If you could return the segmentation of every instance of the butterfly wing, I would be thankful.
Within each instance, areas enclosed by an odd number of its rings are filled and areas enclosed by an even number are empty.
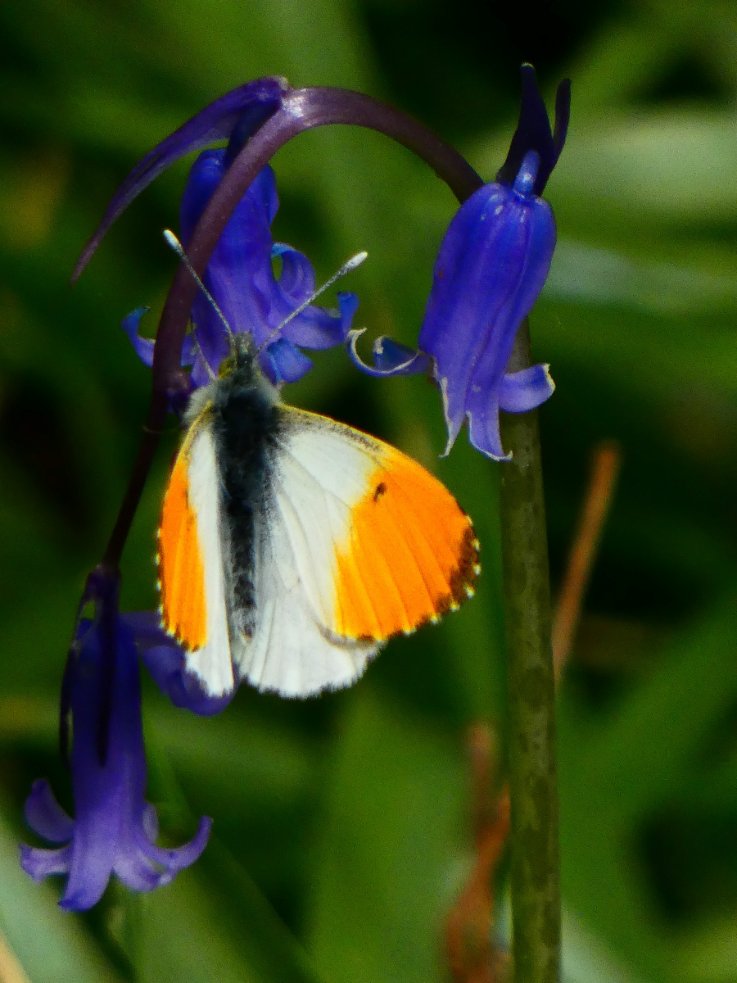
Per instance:
[[[235,684],[230,650],[228,600],[225,559],[227,545],[222,536],[219,480],[210,406],[206,405],[191,423],[175,460],[164,497],[158,536],[158,562],[161,618],[164,628],[179,641],[187,655],[187,668],[198,675],[211,695],[221,695],[232,690]]]
[[[280,425],[268,472],[270,484],[256,540],[254,580],[257,619],[252,637],[230,633],[237,673],[259,687],[290,696],[305,696],[323,689],[348,685],[362,672],[369,658],[395,633],[408,633],[452,609],[473,592],[471,585],[478,571],[477,544],[470,521],[444,486],[416,462],[389,445],[335,421],[288,407],[280,407]]]
[[[273,443],[268,450],[263,487],[254,506],[252,570],[246,571],[252,587],[252,608],[241,610],[236,584],[240,557],[226,513],[210,403],[194,415],[171,472],[163,503],[158,556],[162,624],[184,647],[187,669],[197,675],[210,696],[230,692],[239,678],[286,696],[306,696],[324,689],[349,685],[388,638],[434,620],[469,596],[478,567],[476,542],[471,523],[444,486],[420,465],[388,444],[324,417],[281,406]]]

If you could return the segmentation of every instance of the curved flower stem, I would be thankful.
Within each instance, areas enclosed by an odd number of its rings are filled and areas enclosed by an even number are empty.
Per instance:
[[[253,134],[233,162],[212,196],[199,221],[188,245],[188,256],[196,272],[201,275],[234,209],[256,176],[280,148],[300,133],[320,126],[340,124],[364,127],[384,134],[412,151],[434,169],[461,202],[484,184],[461,154],[443,141],[431,130],[410,116],[361,93],[336,88],[316,87],[289,91],[284,97],[281,107]],[[181,345],[197,287],[188,271],[180,265],[167,296],[157,334],[153,366],[153,388],[165,389],[170,375],[178,370]]]
[[[118,570],[120,563],[120,559],[156,452],[167,411],[167,404],[165,395],[154,388],[150,404],[147,424],[144,428],[124,496],[111,534],[101,561],[101,566],[111,570]]]
[[[461,202],[484,183],[461,154],[413,117],[361,93],[335,88],[315,87],[287,91],[279,109],[254,133],[234,160],[197,223],[188,247],[188,258],[200,277],[233,211],[256,176],[282,146],[300,133],[319,126],[335,124],[358,125],[384,134],[412,151],[434,169]],[[118,567],[121,554],[147,478],[166,415],[168,399],[178,392],[186,392],[186,380],[180,368],[181,350],[197,286],[188,270],[181,264],[169,289],[157,332],[152,369],[152,396],[144,432],[123,501],[103,558],[104,565],[114,569]]]
[[[511,887],[515,983],[558,983],[560,976],[560,895],[557,786],[555,756],[555,701],[547,543],[537,411],[503,416],[503,445],[514,453],[511,461],[502,466],[501,483],[502,550],[508,663],[509,781],[512,807],[511,828]],[[526,320],[519,332],[508,370],[514,371],[530,366],[529,332]]]

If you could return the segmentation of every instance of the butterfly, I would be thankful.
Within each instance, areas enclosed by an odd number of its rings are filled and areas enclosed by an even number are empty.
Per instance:
[[[166,487],[158,533],[158,574],[161,624],[184,650],[186,668],[212,697],[230,693],[241,679],[285,696],[300,697],[349,685],[362,673],[368,661],[390,637],[436,620],[474,593],[479,546],[470,520],[444,485],[410,457],[381,440],[332,419],[282,403],[277,388],[259,371],[258,354],[248,333],[233,333],[194,271],[175,236],[166,231],[167,241],[176,249],[219,314],[230,337],[231,353],[212,382],[193,391],[184,419],[185,432]],[[352,258],[325,286],[366,257],[364,253]]]
[[[426,622],[434,622],[473,593],[473,582],[479,570],[477,541],[470,520],[447,489],[416,461],[388,444],[334,420],[280,403],[277,390],[260,372],[247,335],[235,336],[235,349],[220,378],[194,392],[185,417],[186,430],[165,491],[158,537],[158,563],[162,624],[185,650],[186,665],[210,696],[230,692],[240,679],[287,696],[303,696],[348,685],[362,673],[368,661],[392,635],[411,632]]]

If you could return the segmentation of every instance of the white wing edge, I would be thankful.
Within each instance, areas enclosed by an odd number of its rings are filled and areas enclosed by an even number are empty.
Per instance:
[[[211,424],[206,419],[194,424],[197,429],[188,448],[188,480],[190,503],[197,517],[197,526],[203,561],[207,625],[205,646],[186,654],[186,668],[199,679],[209,696],[222,696],[232,691],[235,685],[232,665],[224,578],[223,549],[228,547],[223,540],[220,518],[220,483]]]

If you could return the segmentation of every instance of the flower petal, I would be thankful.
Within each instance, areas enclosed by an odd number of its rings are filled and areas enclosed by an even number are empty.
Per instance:
[[[259,362],[261,369],[268,378],[276,384],[294,382],[303,377],[312,366],[312,360],[285,338],[280,338],[271,344],[262,352]]]
[[[287,248],[281,245],[282,269],[280,276],[275,279],[271,310],[269,318],[273,330],[283,324],[282,335],[295,345],[316,350],[322,350],[344,343],[359,304],[357,294],[344,291],[338,292],[338,311],[312,303],[295,315],[294,311],[315,293],[315,273],[307,257],[291,247]]]
[[[176,650],[180,650],[177,644],[161,625],[160,614],[156,611],[145,611],[125,612],[120,615],[121,622],[130,628],[134,635],[140,651],[156,646],[170,646]]]
[[[142,649],[141,657],[146,667],[159,688],[171,701],[176,706],[202,716],[209,716],[217,713],[225,708],[233,697],[234,692],[218,697],[211,697],[206,694],[196,676],[186,671],[183,652],[169,640],[167,644]]]
[[[71,845],[71,858],[66,889],[59,903],[61,908],[78,911],[86,910],[94,906],[102,897],[114,867],[116,854],[121,846],[121,838],[118,826],[120,818],[120,803],[113,798],[107,798],[100,804],[106,811],[106,816],[99,810],[87,813],[77,807],[78,815],[74,836]]]
[[[499,402],[494,398],[489,399],[487,394],[479,394],[477,398],[473,396],[469,402],[468,416],[469,422],[469,435],[472,445],[478,450],[493,460],[502,461],[511,459],[511,454],[505,452],[501,442],[499,419]]]
[[[39,882],[49,876],[68,873],[71,856],[71,846],[69,845],[56,849],[39,848],[20,845],[20,864],[23,871],[35,881]]]
[[[242,133],[253,134],[277,110],[290,87],[283,77],[264,77],[240,86],[211,103],[153,148],[132,170],[116,192],[95,232],[85,247],[77,263],[73,276],[78,277],[99,245],[110,226],[143,189],[176,160],[190,152],[206,146],[216,140],[230,137],[237,127],[242,140]]]
[[[170,883],[175,874],[167,868],[163,868],[157,865],[145,854],[136,850],[130,850],[121,854],[115,866],[114,871],[119,880],[131,890],[145,893]]]
[[[143,306],[136,309],[127,315],[120,324],[130,341],[136,354],[143,363],[149,368],[153,365],[154,339],[143,337],[138,333],[138,328],[143,316],[149,312],[151,308]]]
[[[199,857],[207,845],[213,821],[208,817],[201,817],[197,831],[190,841],[176,848],[165,848],[149,842],[144,846],[147,856],[153,861],[163,866],[172,876],[177,872],[193,864]]]
[[[538,364],[516,372],[504,374],[499,391],[499,408],[507,412],[514,413],[524,412],[537,408],[551,396],[555,389],[555,384],[550,375],[548,364]]]
[[[159,612],[127,612],[121,618],[135,633],[141,658],[156,684],[175,706],[189,710],[199,715],[208,716],[220,712],[232,699],[233,693],[223,697],[213,698],[206,694],[196,676],[186,671],[183,651],[161,626]],[[156,812],[148,805],[143,812],[144,825],[149,839],[154,839],[158,831]]]
[[[289,245],[284,243],[273,243],[271,251],[272,258],[281,260],[282,267],[281,272],[276,279],[280,289],[290,305],[295,308],[315,291],[315,277],[312,265],[305,255]]]
[[[400,375],[416,374],[430,371],[432,367],[432,359],[426,353],[412,349],[385,336],[375,339],[372,348],[374,359],[373,366],[363,361],[357,350],[358,339],[365,333],[366,328],[349,330],[347,341],[349,357],[358,368],[367,375],[378,378]]]
[[[25,803],[24,813],[27,824],[36,834],[52,843],[65,843],[70,839],[75,823],[58,803],[46,780],[37,780],[33,784]]]
[[[555,120],[553,132],[554,167],[565,145],[570,119],[571,97],[571,79],[565,79],[560,82],[556,91],[555,106]],[[544,186],[537,192],[542,193]]]

